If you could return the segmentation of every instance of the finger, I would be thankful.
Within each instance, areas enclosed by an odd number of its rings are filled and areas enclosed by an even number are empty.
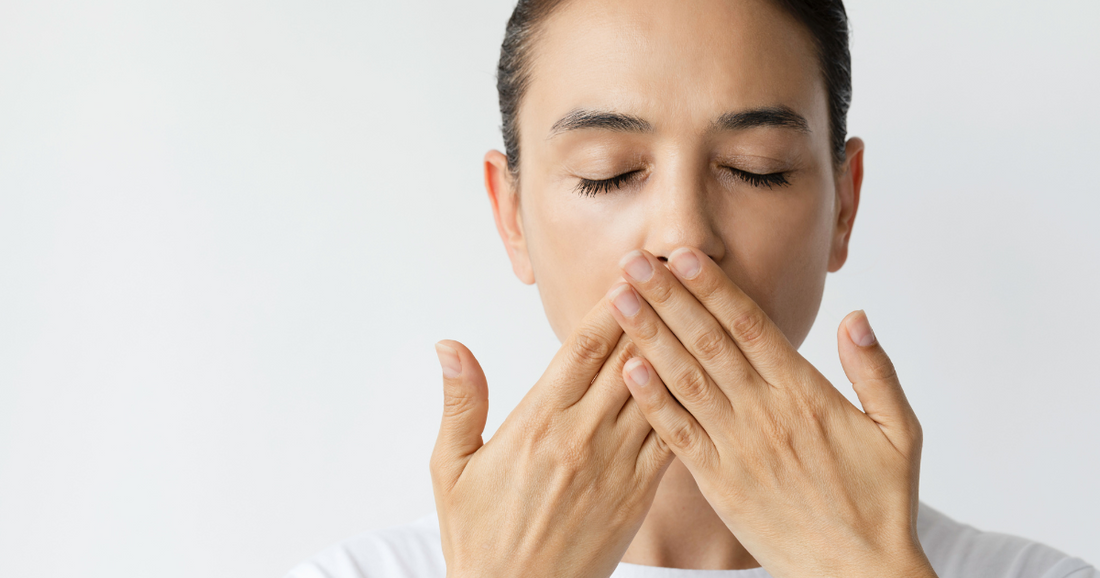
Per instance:
[[[854,389],[866,415],[876,422],[894,446],[906,453],[921,442],[920,426],[915,414],[904,393],[894,367],[872,330],[866,315],[863,311],[855,311],[846,316],[838,329],[838,351],[843,368]]]
[[[784,334],[758,305],[734,283],[710,257],[693,248],[683,247],[672,252],[669,257],[669,267],[687,290],[693,294],[704,307],[709,310],[732,338],[756,371],[773,385],[782,382],[783,371],[791,367],[790,362],[798,354]]]
[[[462,344],[453,340],[442,340],[435,345],[443,373],[444,406],[441,426],[432,457],[431,467],[433,475],[447,487],[451,486],[458,478],[469,459],[483,444],[482,434],[487,420],[488,402],[487,384],[483,370],[471,352]]]
[[[623,332],[621,327],[609,312],[605,297],[593,307],[559,349],[543,375],[532,389],[531,395],[544,396],[560,409],[571,407],[586,395],[603,365],[615,349]]]
[[[642,479],[649,479],[653,477],[660,477],[671,463],[675,455],[661,438],[656,431],[650,428],[639,449],[635,466],[635,475]]]
[[[587,394],[572,407],[583,413],[590,415],[597,421],[614,424],[622,413],[623,406],[630,400],[630,394],[622,377],[622,368],[627,361],[639,353],[628,335],[623,333],[613,351],[600,369]],[[642,424],[648,425],[642,417]]]
[[[631,251],[620,261],[620,265],[630,283],[652,308],[690,354],[696,358],[705,371],[711,375],[715,382],[731,399],[735,399],[748,387],[752,387],[762,382],[758,374],[742,353],[738,346],[711,312],[665,267],[651,254],[645,251]]]
[[[632,396],[658,436],[661,444],[684,461],[687,466],[704,466],[716,452],[711,438],[697,420],[683,407],[677,402],[647,359],[639,357],[629,360],[624,368],[624,380],[627,384]],[[649,459],[659,458],[661,453],[657,453]],[[651,454],[657,450],[650,449]]]
[[[619,284],[609,292],[613,314],[624,330],[631,338],[641,353],[652,365],[661,376],[668,389],[700,423],[725,423],[732,412],[729,398],[713,381],[711,377],[677,339],[646,301],[642,300],[629,284]]]
[[[653,429],[636,400],[630,396],[628,389],[628,399],[616,417],[615,426],[618,431],[623,446],[631,448],[635,451],[639,451],[642,443]],[[620,380],[622,377],[623,368],[620,368]],[[623,389],[626,389],[625,380]]]

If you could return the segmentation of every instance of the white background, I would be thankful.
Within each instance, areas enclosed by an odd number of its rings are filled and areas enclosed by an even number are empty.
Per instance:
[[[0,575],[55,577],[277,576],[318,549],[356,532],[409,521],[433,509],[427,463],[441,411],[440,377],[432,343],[441,338],[461,339],[479,356],[490,378],[492,431],[540,374],[557,346],[534,289],[514,279],[492,224],[479,164],[486,149],[501,147],[494,70],[511,0],[411,2],[201,0],[185,2],[5,0],[0,4]],[[1100,142],[1100,2],[850,0],[855,93],[849,132],[867,139],[867,175],[849,263],[829,280],[819,318],[802,352],[848,393],[835,351],[835,327],[848,310],[864,308],[896,364],[926,432],[921,498],[962,522],[1032,538],[1100,563],[1100,379],[1097,375],[1100,316],[1100,187],[1096,184]]]

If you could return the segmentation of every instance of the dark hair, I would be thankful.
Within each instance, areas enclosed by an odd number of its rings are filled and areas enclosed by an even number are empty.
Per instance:
[[[851,59],[848,45],[849,35],[848,20],[842,0],[771,0],[805,26],[813,38],[828,95],[831,143],[834,163],[839,167],[845,160],[846,118],[851,100]],[[519,169],[519,139],[517,117],[519,105],[530,82],[532,50],[541,30],[541,25],[554,10],[565,4],[566,0],[519,0],[507,24],[497,69],[497,87],[502,120],[502,132],[509,171],[517,178]]]

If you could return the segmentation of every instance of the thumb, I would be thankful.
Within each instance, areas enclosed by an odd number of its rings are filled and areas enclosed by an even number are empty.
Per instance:
[[[921,440],[920,425],[904,393],[892,362],[879,343],[864,312],[858,309],[845,317],[838,330],[838,347],[840,360],[866,415],[876,422],[893,445],[906,453],[915,448],[919,451]]]
[[[487,420],[488,398],[486,378],[480,365],[469,350],[459,342],[452,340],[442,340],[435,345],[443,375],[444,406],[441,426],[432,458],[432,472],[438,474],[451,485],[460,475],[471,455],[483,445],[482,434]]]

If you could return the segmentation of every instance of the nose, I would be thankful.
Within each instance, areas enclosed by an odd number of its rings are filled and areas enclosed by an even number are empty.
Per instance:
[[[692,247],[708,255],[712,260],[719,262],[724,257],[726,248],[715,222],[717,213],[710,208],[711,201],[703,185],[671,184],[656,192],[648,212],[645,248],[663,262],[667,262],[668,256],[679,247]]]

